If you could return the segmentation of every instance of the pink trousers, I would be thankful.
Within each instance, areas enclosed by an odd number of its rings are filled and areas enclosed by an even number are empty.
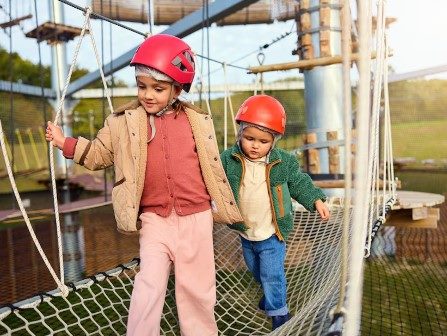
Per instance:
[[[179,216],[174,212],[167,218],[161,217],[153,213],[144,213],[139,217],[142,221],[142,228],[140,232],[140,270],[135,277],[134,285],[130,305],[127,329],[127,336],[160,336],[160,325],[166,293],[168,278],[173,264],[175,272],[175,295],[180,327],[182,336],[216,336],[218,333],[214,315],[214,307],[216,303],[216,289],[215,270],[212,231],[213,222],[211,210],[185,216]]]

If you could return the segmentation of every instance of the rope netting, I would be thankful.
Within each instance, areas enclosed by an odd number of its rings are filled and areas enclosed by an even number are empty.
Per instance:
[[[381,226],[371,246],[371,255],[366,259],[363,285],[361,327],[361,335],[442,335],[447,326],[447,230],[447,204],[441,206],[441,218],[437,229],[410,229]],[[0,309],[0,335],[42,335],[61,334],[124,335],[133,278],[138,270],[138,260],[112,271],[96,274],[97,282],[87,278],[70,287],[68,298],[63,298],[58,289],[14,304],[17,309],[10,305]],[[282,329],[281,335],[324,334],[330,322],[330,310],[337,301],[340,266],[340,227],[336,223],[342,219],[343,212],[339,206],[331,205],[332,220],[322,224],[314,215],[299,211],[295,212],[295,229],[290,236],[286,261],[288,285],[288,302],[295,317]],[[269,334],[269,321],[256,307],[262,291],[244,267],[238,235],[224,226],[216,225],[214,235],[217,271],[217,298],[216,315],[221,335],[239,335],[239,329],[249,335]],[[97,210],[89,210],[85,216],[95,217],[89,223],[83,221],[84,235],[88,236],[87,245],[98,241],[97,236],[109,243],[108,251],[118,249],[123,239],[110,224],[114,215],[109,210],[100,215]],[[163,335],[177,335],[178,329],[174,299],[174,284],[171,276],[162,323]],[[87,269],[106,269],[105,264],[112,265],[125,255],[107,260],[106,252],[92,251],[86,255]],[[34,273],[29,270],[21,275],[23,280],[17,287],[29,286]],[[48,288],[55,287],[48,278]]]
[[[365,130],[360,135],[358,163],[365,163],[365,169],[356,171],[356,176],[365,176],[362,180],[358,179],[354,195],[330,200],[331,218],[328,222],[320,220],[317,214],[306,212],[297,204],[294,213],[294,230],[288,238],[285,267],[288,284],[288,302],[293,319],[272,333],[270,320],[257,306],[263,292],[246,267],[242,254],[239,235],[225,226],[215,224],[214,237],[217,278],[217,293],[216,318],[221,335],[325,335],[329,330],[341,333],[341,329],[334,325],[334,315],[362,314],[358,305],[362,298],[362,280],[364,279],[364,306],[361,324],[362,334],[409,334],[440,334],[447,329],[446,302],[441,294],[446,292],[446,259],[429,254],[426,260],[408,254],[413,246],[419,246],[417,239],[408,238],[408,231],[382,226],[396,199],[395,191],[387,80],[387,45],[384,30],[385,18],[379,5],[377,57],[373,92],[370,92],[369,74],[371,67],[367,60],[360,61],[362,82],[359,91],[366,97],[372,96],[372,109],[366,100],[357,105],[363,114],[359,124]],[[47,265],[58,288],[0,308],[0,334],[15,335],[100,335],[125,334],[127,317],[134,277],[138,270],[138,259],[113,269],[70,284],[64,284],[64,266],[60,255],[59,278],[47,260]],[[163,335],[180,335],[175,303],[174,278],[170,275],[161,325]],[[63,107],[64,97],[82,40],[83,33],[74,53],[72,64],[57,112],[56,122]],[[383,154],[379,153],[379,122],[381,107],[384,115]],[[16,187],[14,189],[19,205],[38,249],[43,255],[21,202]],[[0,139],[11,182],[14,187],[12,175],[0,121]],[[374,313],[374,309],[382,309],[389,306],[389,323]],[[348,322],[351,331],[355,331],[360,323],[357,315]],[[91,11],[87,9],[83,30],[91,30],[89,18]],[[93,36],[89,35],[100,70],[102,69]],[[104,76],[101,72],[110,110],[113,109]],[[397,313],[402,322],[393,329],[392,324]],[[370,16],[360,18],[364,24],[371,22]],[[369,50],[363,45],[363,52],[369,60]],[[55,196],[55,214],[58,201]],[[368,257],[365,267],[362,259]],[[430,293],[439,293],[434,299]],[[225,102],[225,119],[228,106]],[[366,35],[367,27],[361,29]],[[344,147],[352,145],[349,140]],[[369,313],[372,318],[364,320]],[[432,241],[425,239],[425,245]],[[383,288],[381,281],[387,282]]]
[[[445,202],[440,209],[440,220],[437,228],[430,229],[410,228],[398,228],[391,226],[384,226],[378,231],[371,248],[371,256],[366,260],[364,274],[362,304],[361,335],[444,335],[447,329],[447,205]]]
[[[341,236],[342,232],[340,222],[343,217],[343,208],[336,199],[331,205],[331,219],[326,222],[321,221],[317,215],[298,208],[294,215],[295,229],[287,240],[286,273],[288,284],[288,300],[293,317],[291,321],[275,332],[271,332],[271,322],[257,306],[263,292],[246,267],[242,254],[239,235],[235,232],[222,225],[215,225],[214,232],[215,253],[217,276],[217,304],[215,309],[219,332],[223,335],[262,335],[296,334],[321,335],[331,322],[329,311],[334,305],[338,296],[340,265]],[[0,309],[0,334],[20,335],[24,333],[32,335],[45,335],[61,333],[73,335],[86,334],[124,334],[134,275],[138,270],[138,259],[109,271],[100,273],[70,285],[68,296],[64,297],[59,290],[51,291]],[[174,297],[174,277],[170,276],[161,326],[164,335],[179,335],[179,328]]]
[[[139,261],[132,262],[109,271],[100,273],[78,282],[70,284],[69,294],[65,296],[59,289],[45,293],[41,293],[29,299],[21,301],[13,305],[9,305],[0,309],[0,335],[53,335],[57,334],[72,335],[86,335],[125,334],[126,326],[125,322],[132,290],[133,279]]]

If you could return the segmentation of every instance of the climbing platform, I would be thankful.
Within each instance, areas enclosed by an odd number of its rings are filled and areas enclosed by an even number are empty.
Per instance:
[[[384,225],[405,228],[424,228],[428,229],[433,228],[437,228],[440,217],[440,209],[435,207],[445,202],[445,198],[443,195],[431,193],[411,191],[397,191],[397,202],[393,207],[389,217]]]
[[[30,13],[29,15],[18,17],[9,21],[1,23],[0,24],[0,28],[4,29],[12,27],[20,24],[21,21],[29,19],[33,17],[32,13],[31,15]]]
[[[32,38],[36,38],[39,42],[43,41],[47,41],[48,44],[55,44],[72,40],[81,34],[82,29],[77,27],[47,21],[24,35],[27,37]]]

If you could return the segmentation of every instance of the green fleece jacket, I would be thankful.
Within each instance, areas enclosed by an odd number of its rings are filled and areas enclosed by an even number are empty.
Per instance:
[[[315,202],[319,199],[325,201],[326,197],[320,188],[315,187],[309,175],[300,171],[299,165],[295,156],[281,149],[275,148],[270,152],[269,161],[266,167],[266,180],[269,187],[270,205],[272,210],[275,229],[277,237],[282,240],[286,240],[293,227],[292,204],[291,197],[303,205],[308,211],[315,211]],[[245,167],[243,155],[240,151],[238,146],[236,145],[222,152],[221,157],[222,163],[235,198],[239,203],[239,191],[245,172]],[[243,223],[229,225],[230,228],[242,231],[248,230]]]

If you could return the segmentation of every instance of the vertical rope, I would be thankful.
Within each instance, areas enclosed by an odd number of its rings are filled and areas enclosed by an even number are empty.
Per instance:
[[[36,39],[37,47],[38,51],[39,67],[39,74],[41,97],[43,116],[44,123],[40,129],[38,130],[43,132],[43,128],[44,130],[46,127],[47,114],[46,105],[46,101],[44,91],[44,78],[42,62],[42,56],[40,43],[38,39]],[[39,25],[38,13],[37,6],[37,0],[34,0],[35,22],[36,27],[40,26]],[[46,153],[47,155],[48,165],[50,160],[48,156],[49,152],[47,151]],[[47,143],[44,137],[43,139],[44,143]]]
[[[384,38],[385,44],[385,52],[384,75],[384,93],[385,115],[385,121],[391,126],[390,109],[389,97],[388,76],[388,56],[389,52],[388,47],[388,41],[386,33]],[[389,154],[388,164],[389,162],[389,175],[390,177],[389,182],[392,198],[396,199],[396,186],[395,179],[393,162],[394,162],[393,150],[392,137],[392,130],[390,126],[388,134],[389,150],[388,154]]]
[[[202,75],[203,74],[202,69],[198,63],[197,64],[199,71],[197,71],[198,79],[201,84],[200,91],[201,92],[203,88],[204,82]],[[205,97],[205,103],[207,112],[211,115],[212,115],[212,112],[210,106],[209,97]],[[200,96],[200,104],[202,103],[202,99]],[[210,84],[208,83],[207,85],[209,86]]]
[[[17,201],[19,208],[32,238],[39,253],[41,257],[48,269],[51,275],[64,296],[68,295],[68,289],[58,277],[45,254],[32,227],[30,220],[27,214],[25,209],[15,181],[10,162],[7,153],[6,143],[4,138],[4,134],[1,119],[0,122],[0,143],[5,165],[14,195]]]
[[[358,134],[358,151],[356,157],[354,187],[355,185],[355,204],[354,206],[349,275],[349,286],[347,296],[347,303],[346,307],[349,312],[346,316],[346,335],[357,335],[359,331],[361,308],[361,299],[363,275],[363,264],[364,246],[366,235],[366,228],[361,224],[366,222],[367,218],[367,214],[366,209],[368,208],[367,199],[368,190],[367,181],[368,167],[363,164],[368,158],[368,130],[370,126],[369,114],[370,108],[370,74],[371,24],[370,1],[357,0],[357,12],[359,27],[359,59],[358,63],[359,75],[358,98],[357,124]]]
[[[54,164],[54,152],[53,147],[51,144],[49,147],[49,155],[50,161],[49,163],[52,188],[53,200],[53,204],[55,216],[57,232],[59,254],[60,276],[61,282],[64,283],[64,272],[63,257],[62,236],[60,226],[59,207],[58,205],[57,194],[55,173]],[[56,114],[54,120],[54,124],[57,125],[60,117],[65,98],[66,93],[70,80],[72,74],[74,69],[79,52],[82,41],[85,34],[89,18],[90,12],[87,12],[78,43],[75,50],[72,63],[69,70],[66,81],[59,103],[57,107]]]
[[[346,286],[348,275],[348,264],[349,232],[350,218],[352,179],[352,155],[351,150],[352,136],[351,105],[352,107],[350,74],[351,62],[351,14],[348,0],[344,0],[341,14],[342,32],[342,57],[343,79],[343,110],[345,138],[344,143],[345,151],[344,155],[345,165],[345,170],[344,174],[345,178],[343,223],[342,228],[341,261],[339,296],[339,300],[335,310],[335,314],[342,313],[344,305],[346,293]]]
[[[154,18],[154,10],[153,5],[154,7],[154,2],[150,0],[148,0],[148,17],[149,31],[151,36],[153,34]]]
[[[228,91],[227,82],[226,69],[226,65],[225,61],[222,65],[224,74],[224,91],[225,89],[224,98],[224,150],[226,150],[228,146],[228,120],[227,122],[228,116]]]
[[[101,63],[104,64],[104,22],[102,19],[100,23],[101,39]],[[103,179],[104,197],[104,201],[107,201],[107,169],[103,169]],[[102,122],[104,125],[105,117],[105,108],[104,97],[105,99],[104,85],[102,88],[102,97],[101,101],[102,113]],[[103,4],[103,0],[101,0],[100,3],[100,8],[101,14],[102,16],[104,11]],[[144,4],[142,4],[142,8],[144,9]]]
[[[371,247],[374,218],[379,218],[385,216],[385,205],[387,201],[385,196],[386,188],[387,174],[382,174],[383,185],[380,187],[379,151],[380,141],[379,142],[380,117],[383,83],[385,50],[384,49],[385,17],[384,0],[377,1],[377,22],[376,45],[376,57],[375,70],[371,116],[370,143],[368,166],[368,179],[367,183],[370,187],[371,192],[367,194],[368,204],[372,203],[377,205],[381,202],[383,206],[370,207],[368,225],[368,229],[367,242],[365,248],[365,257],[369,257]],[[383,156],[384,170],[386,166],[387,144],[388,143],[384,142],[383,151]],[[388,126],[385,123],[385,134]],[[382,186],[382,193],[379,191]]]
[[[68,289],[64,284],[64,276],[63,253],[59,214],[57,196],[55,176],[54,166],[53,145],[49,146],[50,169],[53,197],[53,202],[56,221],[59,254],[60,276],[60,280],[57,276],[55,272],[42,249],[40,244],[34,232],[17,188],[7,153],[6,143],[1,121],[0,119],[0,139],[2,151],[12,188],[29,231],[34,242],[43,260],[62,293],[64,296],[68,295]],[[73,58],[66,80],[59,103],[57,107],[54,123],[56,126],[60,117],[67,90],[73,72],[75,67],[81,44],[87,28],[88,27],[90,33],[91,41],[100,72],[103,84],[106,92],[110,110],[113,111],[109,93],[101,64],[92,31],[90,21],[90,16],[91,10],[88,6],[85,13],[85,20],[83,25],[78,43],[77,43]]]

